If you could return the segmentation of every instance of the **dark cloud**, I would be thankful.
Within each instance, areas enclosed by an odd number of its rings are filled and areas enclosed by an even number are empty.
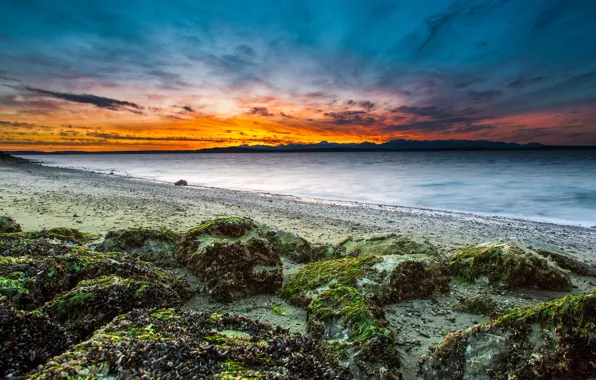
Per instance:
[[[548,9],[540,13],[534,20],[532,24],[532,29],[537,30],[546,28],[555,22],[560,16],[562,10],[564,6],[560,5],[553,8]]]
[[[65,100],[78,103],[91,104],[97,107],[113,110],[126,110],[133,113],[142,114],[143,107],[133,102],[124,101],[88,94],[79,94],[56,92],[25,86],[18,87],[14,86],[8,86],[20,90],[24,90],[44,96]]]
[[[472,91],[468,92],[468,96],[472,99],[472,101],[478,102],[485,101],[490,101],[502,95],[502,91],[491,89],[493,90],[477,91]]]
[[[249,112],[248,110],[248,114],[257,115],[268,117],[269,116],[273,116],[273,114],[269,112],[268,108],[266,107],[253,107]]]
[[[374,124],[378,121],[375,117],[369,116],[367,111],[345,111],[341,112],[328,112],[323,115],[329,117],[333,120],[329,121],[336,124],[343,124],[366,125],[370,125]]]
[[[508,84],[509,87],[516,88],[522,88],[536,84],[543,81],[546,78],[542,76],[535,76],[533,77],[520,77],[514,80]]]

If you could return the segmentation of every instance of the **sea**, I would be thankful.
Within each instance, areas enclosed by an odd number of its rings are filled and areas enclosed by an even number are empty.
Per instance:
[[[288,195],[319,199],[360,202],[503,216],[573,225],[596,226],[596,150],[509,151],[434,151],[378,152],[308,152],[234,153],[83,154],[32,155],[24,157],[42,161],[45,165],[80,169],[171,183],[183,179],[191,185]]]

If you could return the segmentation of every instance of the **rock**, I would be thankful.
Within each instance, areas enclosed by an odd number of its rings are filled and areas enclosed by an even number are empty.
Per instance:
[[[291,334],[286,330],[232,315],[223,315],[176,311],[171,309],[161,309],[148,311],[135,310],[116,318],[104,328],[95,333],[91,339],[76,346],[71,350],[55,358],[32,376],[39,379],[104,377],[111,378],[153,378],[157,379],[180,378],[196,378],[243,379],[251,378],[278,379],[321,379],[344,378],[344,372],[323,347],[308,337]]]
[[[42,306],[46,302],[51,300],[58,294],[72,289],[81,281],[112,275],[144,281],[166,286],[173,288],[181,299],[186,299],[190,297],[190,291],[188,283],[180,277],[158,268],[151,264],[117,253],[102,253],[93,251],[85,247],[63,245],[44,239],[24,239],[18,236],[1,236],[0,241],[0,293],[4,294],[18,308],[29,310]]]
[[[537,289],[563,291],[571,289],[572,285],[568,273],[558,266],[555,262],[541,256],[532,250],[521,247],[512,243],[486,243],[480,245],[467,247],[459,251],[449,259],[449,267],[452,275],[467,281],[473,282],[481,277],[486,277],[490,283],[498,287],[513,289],[524,286]]]
[[[388,328],[381,306],[388,303],[409,299],[425,298],[441,294],[448,290],[449,277],[441,263],[426,255],[364,255],[356,257],[349,257],[309,263],[296,274],[283,288],[281,295],[291,303],[308,308],[308,331],[314,336],[341,347],[338,357],[341,361],[348,364],[352,377],[362,379],[399,378],[398,369],[400,365],[395,336]],[[394,378],[387,374],[394,374]]]
[[[10,233],[21,232],[22,230],[21,226],[12,218],[8,216],[0,216],[0,233]]]
[[[336,259],[310,263],[300,270],[284,287],[282,291],[282,296],[292,303],[305,307],[320,293],[333,287],[346,286],[357,288],[365,297],[374,299],[377,303],[382,304],[410,299],[425,298],[444,293],[448,290],[449,277],[441,264],[425,255],[393,255],[379,256],[370,255],[361,257]]]
[[[188,184],[187,180],[181,179],[180,180],[174,183],[177,186],[187,186]]]
[[[568,254],[557,252],[552,249],[544,249],[534,248],[533,250],[540,255],[558,264],[562,268],[568,270],[572,272],[580,275],[596,277],[596,266],[593,264],[584,261],[573,257]]]
[[[272,246],[282,257],[286,257],[291,260],[297,263],[306,263],[323,259],[330,255],[332,251],[332,247],[327,245],[311,245],[307,240],[296,234],[275,229],[262,225],[258,227],[263,231],[263,237],[269,241]]]
[[[493,313],[499,311],[499,307],[492,297],[489,294],[483,293],[472,296],[463,298],[458,301],[453,307],[454,310],[475,314],[484,315],[490,316]]]
[[[78,341],[86,339],[97,329],[105,325],[118,315],[122,314],[137,308],[158,308],[178,306],[181,304],[181,299],[175,291],[167,285],[114,276],[106,276],[98,278],[79,282],[76,287],[64,293],[58,295],[40,309],[47,313],[53,320],[57,321],[76,337]]]
[[[438,259],[442,259],[443,255],[434,245],[424,238],[416,237],[403,237],[395,235],[389,235],[385,236],[378,236],[356,239],[349,238],[335,246],[333,255],[336,257],[357,257],[369,255],[407,255],[416,254],[427,255]]]
[[[502,317],[477,326],[450,334],[438,346],[432,347],[419,363],[421,376],[425,379],[512,379],[558,378],[573,379],[594,377],[596,371],[596,291],[580,295],[571,295],[533,307],[518,308],[507,311]]]
[[[44,363],[54,356],[60,354],[71,347],[71,343],[65,331],[60,327],[49,320],[47,316],[39,312],[24,312],[17,310],[4,302],[0,301],[0,348],[0,374],[2,378],[18,377],[22,376],[39,365]]]
[[[267,294],[274,293],[281,288],[283,279],[283,271],[282,264],[279,254],[266,239],[262,238],[262,232],[252,220],[246,218],[231,217],[211,220],[206,222],[184,234],[175,252],[175,257],[180,264],[186,266],[204,282],[208,291],[215,299],[229,301],[256,294]]]
[[[107,233],[102,242],[95,247],[96,250],[102,252],[121,252],[144,261],[152,262],[160,266],[166,266],[172,263],[176,240],[178,239],[178,234],[168,229],[133,228],[124,230],[111,231]]]

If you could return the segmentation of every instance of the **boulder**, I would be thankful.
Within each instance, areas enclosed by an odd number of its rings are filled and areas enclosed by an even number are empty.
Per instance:
[[[21,232],[22,230],[21,226],[12,218],[8,216],[0,216],[0,233],[10,233]]]
[[[168,266],[173,260],[173,254],[178,234],[168,229],[135,228],[108,232],[102,241],[94,248],[98,251],[103,252],[121,252],[144,261],[151,262],[160,266]]]
[[[345,378],[342,370],[323,347],[311,339],[297,334],[290,334],[287,330],[236,316],[177,311],[169,308],[148,311],[136,310],[117,317],[108,325],[95,333],[91,339],[54,358],[32,376],[38,379],[73,378],[145,378],[158,379],[179,378],[247,379],[252,378],[275,379],[324,379]]]
[[[49,359],[67,350],[72,344],[64,329],[54,323],[45,315],[38,311],[32,312],[24,312],[16,309],[4,302],[0,301],[0,348],[0,377],[5,378],[19,378],[38,366],[43,364]]]
[[[398,370],[400,365],[395,336],[388,328],[381,306],[388,303],[409,299],[426,298],[442,294],[448,290],[449,277],[441,263],[426,255],[389,255],[364,255],[309,263],[296,274],[284,287],[281,294],[288,301],[299,306],[306,307],[308,314],[307,326],[311,335],[327,342],[335,348],[339,360],[349,367],[352,377],[361,379],[400,378]]]
[[[305,239],[297,234],[276,229],[265,226],[259,226],[263,232],[263,237],[268,240],[274,249],[283,257],[285,257],[297,263],[306,263],[320,260],[329,256],[332,251],[332,247],[328,245],[314,245],[310,243]]]
[[[88,338],[95,330],[111,321],[114,317],[137,308],[173,307],[181,305],[181,300],[177,293],[168,285],[115,276],[106,276],[98,278],[79,282],[76,287],[64,293],[58,295],[40,309],[45,312],[53,319],[65,327],[78,341]]]
[[[43,239],[30,240],[8,239],[3,241],[0,237],[0,252],[4,254],[0,259],[0,293],[4,294],[18,308],[29,310],[42,306],[46,302],[51,300],[58,294],[74,288],[80,281],[93,279],[110,275],[150,282],[154,284],[168,286],[175,290],[181,299],[186,299],[190,297],[190,289],[188,283],[180,277],[164,270],[158,268],[151,264],[117,253],[102,253],[80,246],[69,246],[56,243]],[[4,245],[8,247],[6,251],[1,250]]]
[[[336,257],[357,257],[369,255],[409,255],[416,254],[425,255],[441,260],[443,256],[436,246],[435,246],[426,239],[419,237],[406,237],[395,235],[388,235],[386,236],[375,236],[356,239],[348,238],[335,246],[333,255]]]
[[[380,305],[409,299],[426,298],[445,293],[448,289],[449,277],[441,263],[437,262],[425,255],[388,255],[384,256],[367,255],[360,257],[335,259],[310,263],[300,270],[284,287],[282,291],[282,296],[292,303],[301,306],[306,306],[317,296],[322,292],[334,287],[345,286],[356,288],[365,296],[375,300]]]
[[[188,184],[187,180],[181,179],[180,180],[174,183],[177,186],[187,186]]]
[[[568,272],[564,270],[553,261],[538,254],[534,251],[519,246],[513,243],[487,243],[468,247],[459,251],[449,259],[449,266],[451,274],[464,280],[472,282],[485,277],[491,285],[508,289],[514,289],[518,287],[527,287],[544,290],[567,291],[572,287]]]
[[[557,379],[570,379],[591,378],[596,375],[596,291],[584,294],[567,296],[532,307],[510,309],[502,316],[489,322],[450,334],[438,346],[432,347],[419,363],[420,374],[423,379],[538,379],[542,378]]]
[[[189,268],[205,285],[209,293],[216,299],[224,301],[229,301],[256,294],[267,294],[274,293],[281,288],[283,279],[282,263],[279,254],[266,239],[262,238],[262,232],[256,224],[250,219],[237,217],[229,217],[210,220],[188,231],[182,238],[175,252],[175,258],[180,264]]]
[[[541,256],[546,258],[554,262],[562,268],[571,272],[579,275],[596,277],[596,266],[593,262],[591,263],[571,256],[571,255],[551,249],[533,248],[533,250]]]

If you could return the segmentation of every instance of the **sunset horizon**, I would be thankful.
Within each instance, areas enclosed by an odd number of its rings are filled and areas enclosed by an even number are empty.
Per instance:
[[[396,3],[377,0],[370,3],[354,1],[348,8],[332,2],[323,7],[308,1],[256,5],[240,2],[133,2],[117,6],[111,2],[92,2],[87,8],[67,1],[59,4],[7,2],[0,18],[0,150],[183,150],[242,145],[271,145],[328,141],[341,143],[382,142],[401,138],[419,140],[467,139],[558,145],[596,145],[596,51],[582,44],[580,36],[596,34],[589,10],[595,10],[592,3],[584,1],[555,4],[542,0],[529,7],[518,1],[433,1],[432,8],[419,3]]]

